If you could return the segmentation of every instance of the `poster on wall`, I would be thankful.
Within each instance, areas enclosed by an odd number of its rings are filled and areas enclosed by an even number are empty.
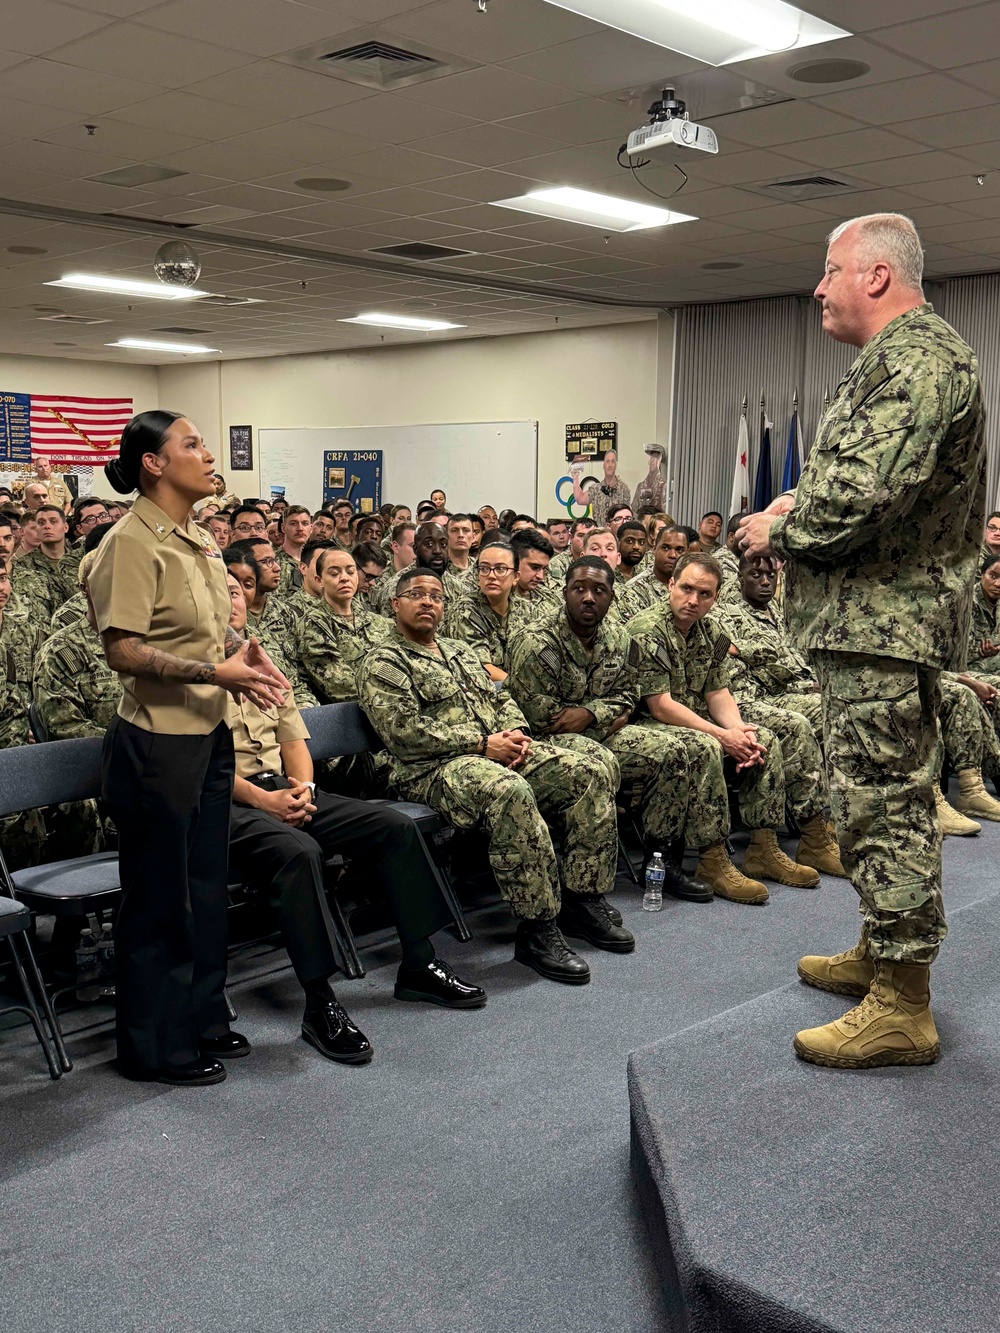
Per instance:
[[[565,448],[567,461],[572,461],[579,456],[600,461],[608,450],[617,450],[617,421],[605,422],[589,421],[565,425]]]
[[[356,512],[369,513],[376,511],[382,503],[382,450],[325,450],[323,456],[323,502],[324,506],[335,500],[346,499],[352,504]]]
[[[91,493],[93,467],[100,467],[117,456],[121,433],[133,414],[133,400],[129,398],[98,398],[57,395],[42,395],[0,391],[0,479],[19,495],[27,476],[33,472],[32,458],[45,457],[55,471],[62,474],[71,493],[83,496]]]
[[[253,471],[253,463],[252,425],[234,425],[229,427],[230,455],[230,471]]]

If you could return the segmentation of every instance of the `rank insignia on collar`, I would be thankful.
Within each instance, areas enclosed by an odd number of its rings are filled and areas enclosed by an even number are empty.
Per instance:
[[[156,529],[157,533],[162,534],[165,530],[164,525],[160,524],[156,524]]]

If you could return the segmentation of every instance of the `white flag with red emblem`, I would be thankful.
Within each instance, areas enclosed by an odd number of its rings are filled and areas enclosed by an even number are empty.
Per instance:
[[[749,438],[746,411],[744,410],[740,418],[736,450],[736,457],[731,498],[728,517],[749,511],[749,487],[748,468]]]

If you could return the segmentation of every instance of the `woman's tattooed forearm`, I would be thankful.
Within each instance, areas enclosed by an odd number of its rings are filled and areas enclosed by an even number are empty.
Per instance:
[[[105,653],[109,666],[117,672],[142,678],[159,680],[165,683],[214,684],[216,675],[216,666],[210,663],[194,661],[164,652],[147,644],[142,636],[112,630],[105,633]]]

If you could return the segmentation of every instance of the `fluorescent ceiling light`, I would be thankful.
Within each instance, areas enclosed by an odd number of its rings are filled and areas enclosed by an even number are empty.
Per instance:
[[[341,319],[337,321],[378,327],[422,331],[440,331],[465,327],[465,325],[438,320],[371,312],[354,317]]]
[[[127,338],[120,339],[113,343],[106,344],[106,346],[143,350],[159,351],[188,354],[201,354],[219,352],[220,349],[194,344],[187,344],[139,338]]]
[[[849,36],[849,32],[817,18],[782,0],[548,0],[550,4],[715,66],[800,48]]]
[[[162,283],[120,278],[106,275],[79,273],[71,273],[43,285],[72,288],[80,290],[154,299],[181,300],[208,296],[208,292],[187,287]]]
[[[494,205],[543,216],[602,228],[609,231],[629,232],[679,223],[698,219],[694,216],[620,198],[570,187],[558,187],[534,191],[522,196],[493,201]]]

